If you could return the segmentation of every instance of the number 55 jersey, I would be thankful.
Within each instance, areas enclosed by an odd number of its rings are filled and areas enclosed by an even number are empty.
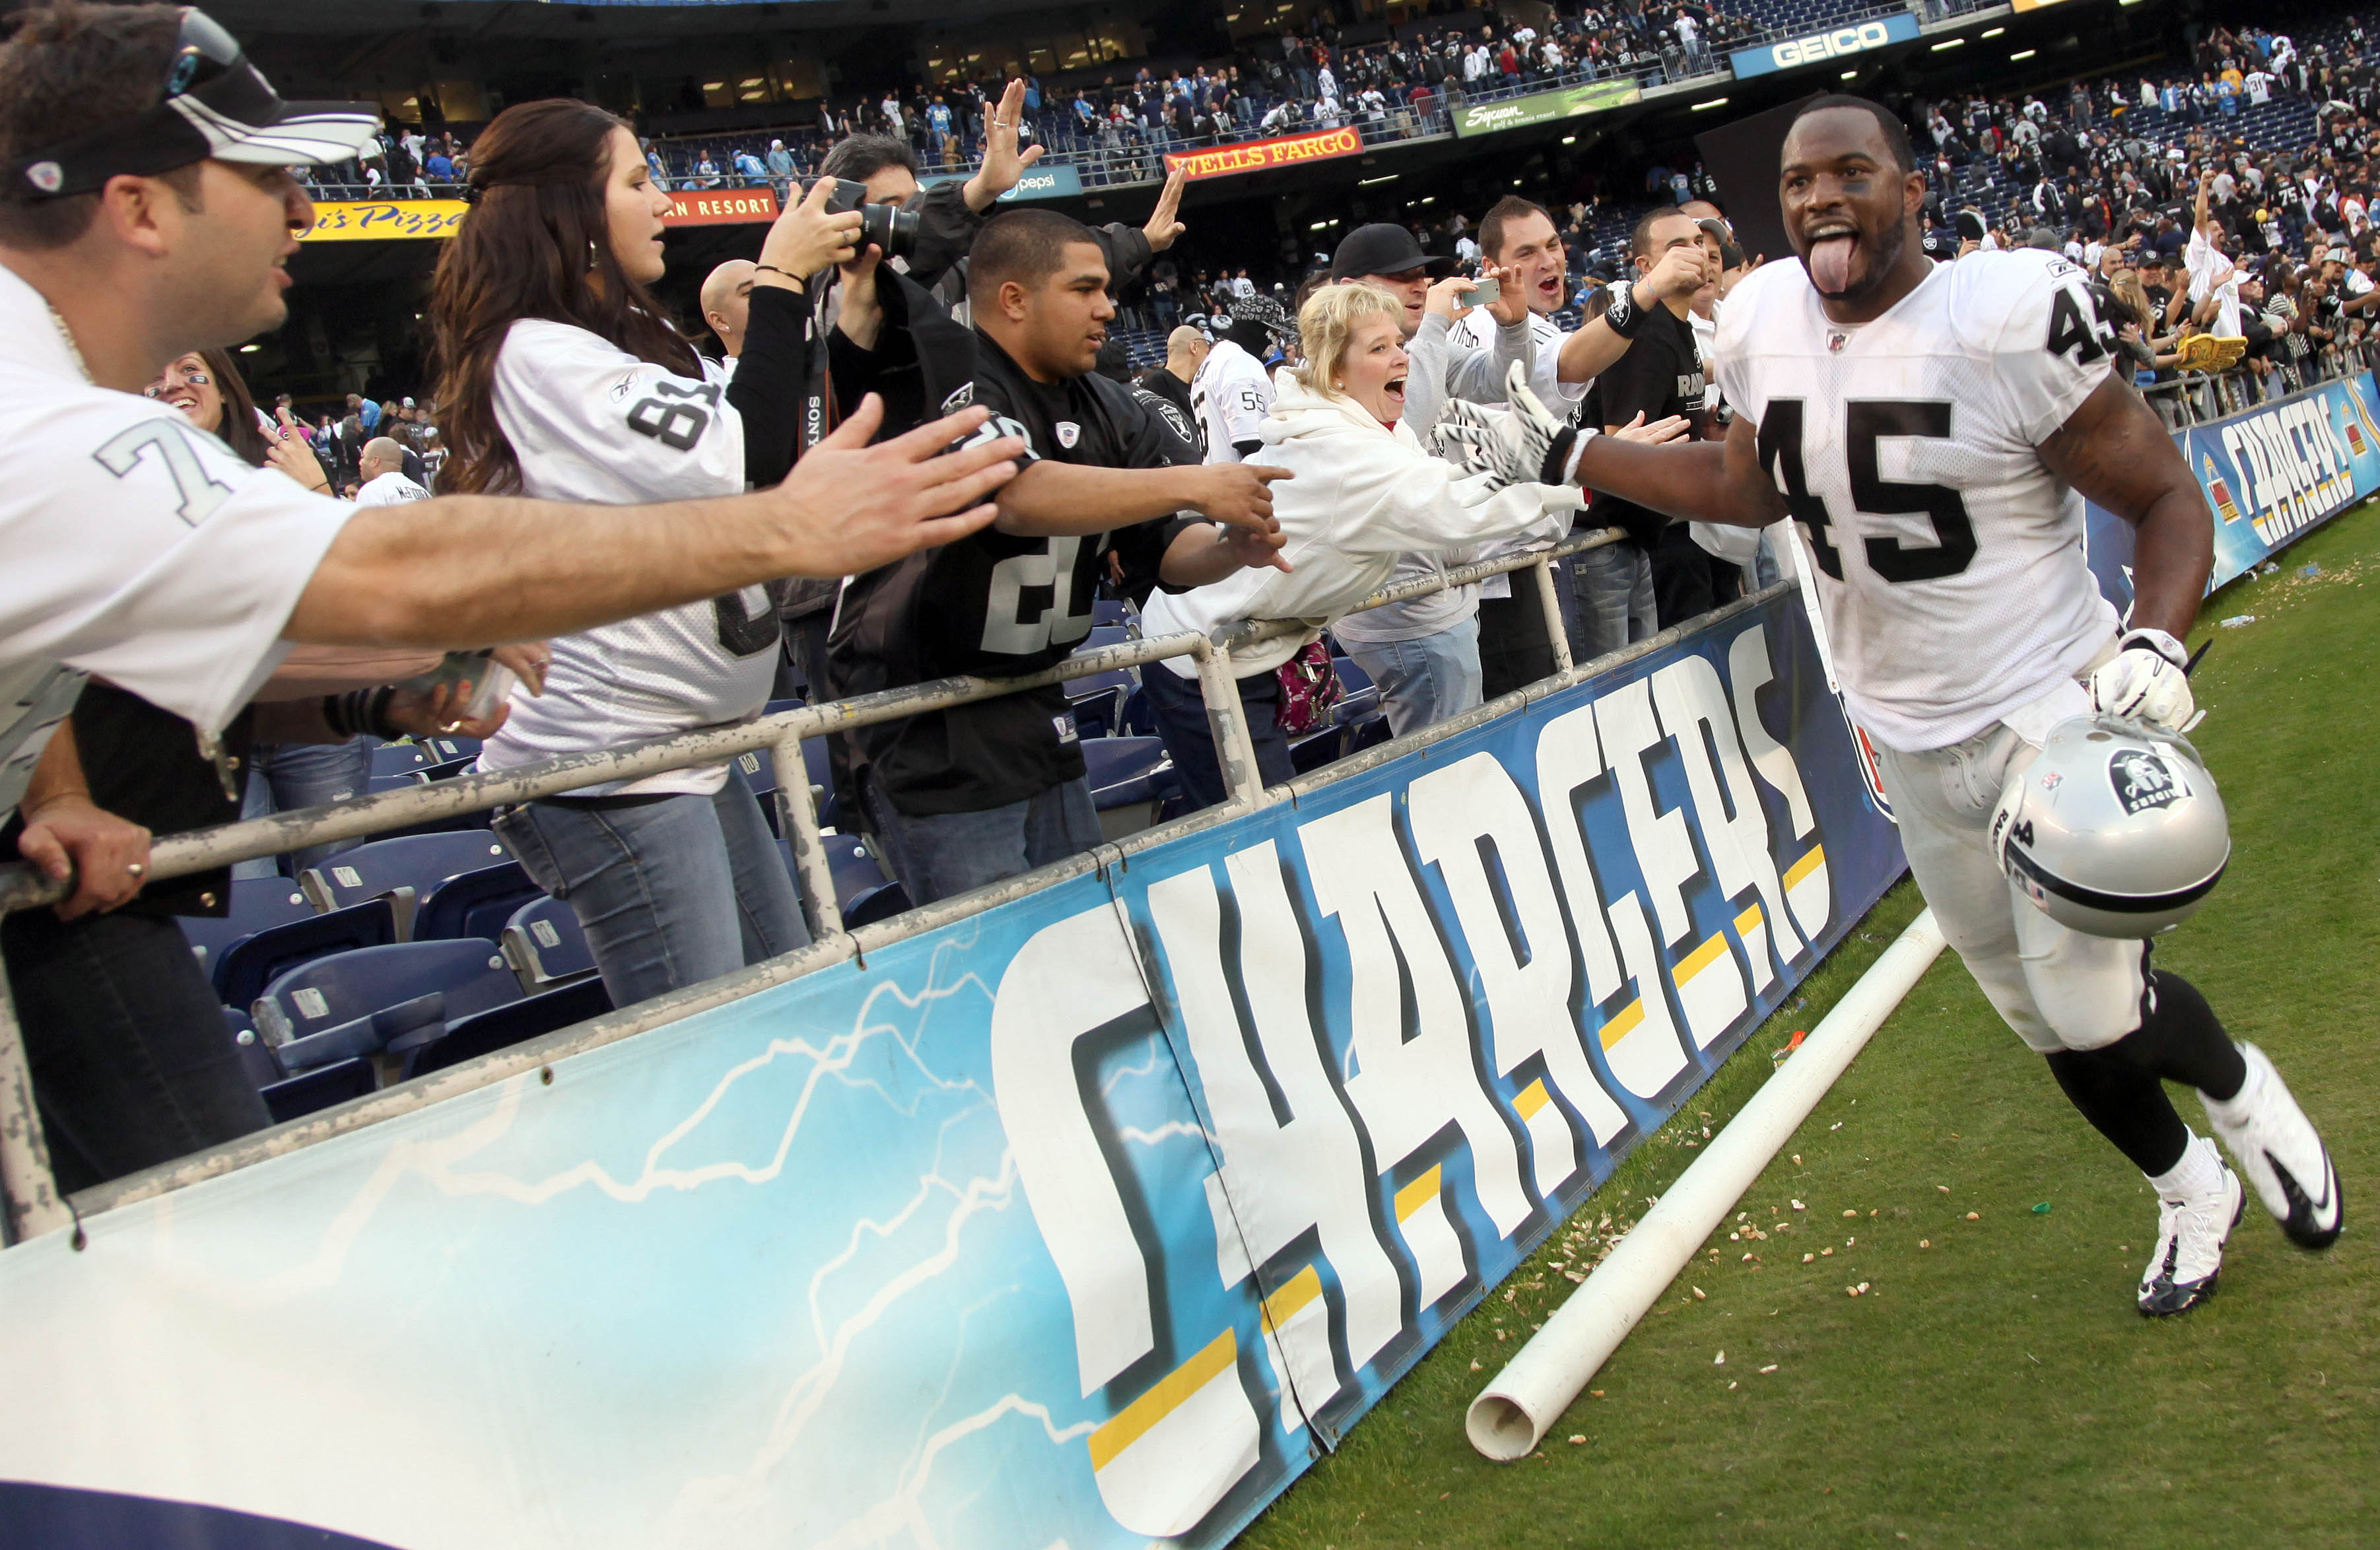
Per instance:
[[[1816,588],[1846,700],[1859,724],[1887,745],[1912,752],[1955,745],[2078,676],[2116,636],[2117,619],[2086,564],[2084,503],[2044,465],[2037,450],[2108,376],[2115,338],[2079,268],[2046,251],[1978,252],[1935,270],[1881,318],[1852,326],[1830,322],[1802,263],[1791,260],[1762,265],[1727,297],[1718,324],[1718,375],[1728,401],[1756,427],[1759,457],[1816,562]]]
[[[493,401],[498,425],[517,456],[523,495],[564,501],[626,504],[735,495],[746,488],[742,418],[725,400],[726,372],[704,359],[700,377],[687,377],[628,353],[589,330],[543,319],[512,322],[496,362]],[[765,706],[779,656],[780,624],[766,587],[754,586],[717,598],[650,613],[556,639],[544,695],[516,694],[506,723],[483,746],[479,768],[500,769],[746,720]],[[585,789],[574,795],[716,793],[727,777],[722,762]]]

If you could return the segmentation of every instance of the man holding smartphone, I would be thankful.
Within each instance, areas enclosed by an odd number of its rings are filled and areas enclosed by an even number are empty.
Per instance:
[[[1664,294],[1632,322],[1631,343],[1625,354],[1597,378],[1604,431],[1619,431],[1641,412],[1648,423],[1671,416],[1686,417],[1701,436],[1706,406],[1706,379],[1690,318],[1693,295]],[[1667,628],[1717,605],[1712,559],[1693,540],[1687,527],[1632,503],[1604,497],[1594,507],[1598,523],[1625,528],[1631,544],[1646,556],[1657,628]],[[1630,254],[1638,274],[1650,274],[1667,252],[1711,247],[1711,239],[1689,212],[1675,208],[1655,212],[1639,221],[1631,236]],[[1590,635],[1608,636],[1610,631],[1589,629]]]

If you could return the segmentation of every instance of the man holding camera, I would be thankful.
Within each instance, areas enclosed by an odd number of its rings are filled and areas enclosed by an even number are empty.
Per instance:
[[[836,693],[854,696],[963,673],[995,678],[1026,674],[1061,662],[1090,632],[1094,595],[1111,549],[1126,551],[1125,569],[1155,569],[1164,586],[1184,589],[1279,557],[1268,485],[1284,471],[1244,463],[1204,465],[1140,394],[1093,371],[1114,310],[1103,249],[1089,228],[1052,211],[1005,212],[988,224],[967,258],[976,367],[946,398],[991,409],[990,434],[1023,440],[1027,462],[991,528],[849,580],[838,604],[829,652]],[[1060,686],[1050,685],[858,729],[845,736],[846,800],[855,794],[881,849],[916,905],[943,899],[1077,854],[1102,840],[1068,705]],[[862,264],[844,277],[844,307],[874,307],[884,293]],[[855,370],[904,369],[886,333],[869,363],[845,357]],[[927,352],[918,364],[929,379],[943,367]]]

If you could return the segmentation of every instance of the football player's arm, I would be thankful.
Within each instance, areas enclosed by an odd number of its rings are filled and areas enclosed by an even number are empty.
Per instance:
[[[1738,414],[1723,442],[1681,442],[1655,446],[1606,433],[1587,440],[1580,454],[1575,477],[1582,485],[1676,518],[1758,527],[1781,520],[1787,514],[1781,497],[1761,469],[1755,428],[1748,416]]]
[[[2037,450],[2045,466],[2063,482],[2135,527],[2131,627],[2162,630],[2178,640],[2185,636],[2196,617],[2213,565],[2213,522],[2200,487],[2165,425],[2140,396],[2111,373]]]
[[[984,423],[986,411],[973,407],[873,446],[867,444],[882,419],[881,403],[871,395],[774,489],[735,496],[624,508],[469,495],[359,511],[347,520],[310,579],[281,634],[290,641],[328,645],[464,648],[564,635],[786,576],[842,577],[872,570],[919,550],[952,542],[988,525],[995,514],[986,498],[1013,476],[1022,442],[1002,438],[944,453]]]

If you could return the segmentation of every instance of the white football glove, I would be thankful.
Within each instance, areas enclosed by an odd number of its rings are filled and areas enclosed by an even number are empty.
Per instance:
[[[2178,733],[2186,732],[2200,720],[2187,675],[2189,655],[2182,643],[2160,629],[2134,629],[2119,637],[2118,655],[2092,672],[2087,684],[2095,710],[2143,723],[2153,729]]]
[[[1459,400],[1449,400],[1432,433],[1433,451],[1470,474],[1488,473],[1497,490],[1522,483],[1558,484],[1563,482],[1578,432],[1549,413],[1526,385],[1525,375],[1516,362],[1506,381],[1509,408],[1488,407]]]

